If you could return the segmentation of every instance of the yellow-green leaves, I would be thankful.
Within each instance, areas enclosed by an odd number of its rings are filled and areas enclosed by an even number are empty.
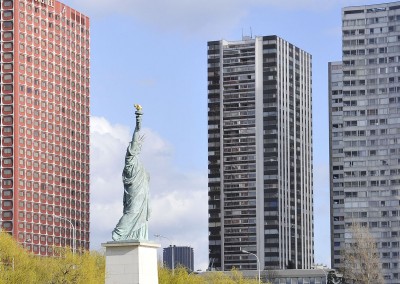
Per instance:
[[[105,260],[104,256],[97,252],[80,252],[74,255],[69,248],[54,248],[58,257],[42,257],[31,254],[25,250],[7,233],[0,232],[0,284],[19,284],[21,283],[28,284],[32,283],[55,284],[61,283],[92,284],[104,283],[105,275]]]
[[[241,272],[237,270],[233,270],[228,274],[221,272],[206,272],[201,274],[197,274],[189,273],[185,268],[179,267],[174,270],[173,274],[171,270],[165,268],[159,267],[158,274],[159,272],[159,284],[258,284],[258,280],[252,279],[244,278]]]

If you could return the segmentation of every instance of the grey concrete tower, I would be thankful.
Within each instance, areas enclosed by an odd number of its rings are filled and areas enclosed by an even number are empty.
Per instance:
[[[240,41],[208,41],[208,135],[209,189],[209,245],[210,269],[230,270],[233,266],[239,269],[257,269],[257,261],[254,256],[240,252],[244,250],[256,254],[260,261],[261,269],[276,268],[310,268],[313,262],[313,207],[312,168],[311,55],[276,36],[245,37]]]
[[[342,62],[329,63],[330,133],[331,234],[332,267],[337,268],[341,266],[341,250],[352,241],[350,231],[351,223],[356,222],[368,227],[377,242],[384,276],[386,283],[400,283],[399,276],[400,230],[399,192],[400,187],[400,59],[400,2],[342,8]]]

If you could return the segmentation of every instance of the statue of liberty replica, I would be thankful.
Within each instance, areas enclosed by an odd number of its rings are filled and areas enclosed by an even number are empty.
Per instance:
[[[123,204],[123,214],[112,233],[112,239],[115,241],[127,241],[131,240],[140,241],[148,241],[148,222],[150,214],[149,201],[149,176],[139,159],[139,155],[141,151],[141,145],[144,137],[139,134],[141,127],[141,122],[143,114],[141,105],[135,105],[136,125],[133,135],[132,140],[127,147],[125,159],[125,165],[122,174],[122,178],[124,187]]]

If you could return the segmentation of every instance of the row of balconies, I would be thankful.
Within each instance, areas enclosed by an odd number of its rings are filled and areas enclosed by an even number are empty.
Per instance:
[[[77,201],[71,202],[65,202],[64,200],[54,201],[54,206],[49,204],[40,204],[39,202],[19,201],[19,208],[23,210],[32,210],[33,213],[39,213],[46,214],[50,209],[53,213],[53,207],[56,212],[64,211],[65,210],[68,216],[70,215],[75,218],[80,219],[86,217],[82,215],[81,217],[82,213],[88,215],[88,213],[83,212],[88,212],[89,208],[89,203],[81,202]],[[1,213],[13,209],[13,204],[14,204],[13,200],[1,200]],[[69,199],[66,200],[69,201]]]

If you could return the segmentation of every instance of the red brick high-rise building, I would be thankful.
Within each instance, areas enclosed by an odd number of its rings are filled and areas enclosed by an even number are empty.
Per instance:
[[[90,94],[89,90],[90,60],[89,18],[75,10],[57,1],[49,0],[1,0],[1,89],[0,104],[1,116],[0,125],[1,129],[0,212],[0,221],[2,229],[12,234],[17,241],[29,250],[39,255],[52,255],[54,246],[68,246],[78,249],[89,249],[89,205],[90,201],[89,188],[89,134]]]

